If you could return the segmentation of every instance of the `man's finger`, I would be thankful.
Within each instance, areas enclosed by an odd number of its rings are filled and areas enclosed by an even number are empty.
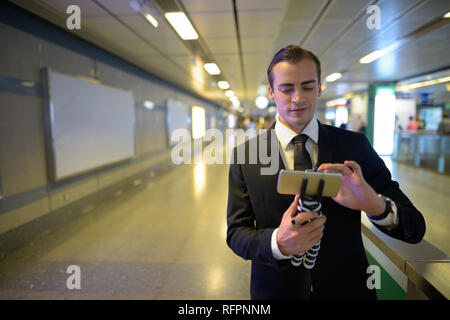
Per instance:
[[[289,216],[291,218],[295,216],[298,210],[297,211],[297,207],[299,203],[300,195],[298,194],[296,194],[294,200],[291,204],[289,208],[286,210],[285,214]]]
[[[321,164],[318,168],[317,171],[322,171],[324,170],[324,166],[325,167],[333,164],[330,163],[325,163]]]
[[[337,173],[341,174],[341,171],[337,170],[338,169],[329,168],[325,170],[323,170],[323,172],[328,173]]]
[[[294,200],[291,204],[290,208],[292,211],[292,215],[295,215],[297,212],[298,211],[297,208],[299,204],[300,195],[298,194],[296,194]]]
[[[308,212],[302,212],[300,213],[291,220],[291,223],[297,225],[301,225],[314,219],[318,217],[318,215],[316,212],[312,211]]]
[[[362,173],[361,168],[355,161],[344,161],[344,164],[349,167],[353,169],[353,171],[357,173],[357,174],[361,174]]]
[[[311,223],[311,232],[316,232],[318,231],[323,232],[324,226],[326,222],[326,218],[327,217],[323,216],[322,217],[314,219]]]
[[[332,172],[333,171],[339,173],[340,173],[343,175],[349,175],[352,173],[351,171],[346,165],[342,164],[328,164],[330,165],[326,165],[323,167],[324,171],[328,172]]]

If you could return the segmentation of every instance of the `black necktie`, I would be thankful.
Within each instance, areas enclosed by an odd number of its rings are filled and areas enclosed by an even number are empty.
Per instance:
[[[306,149],[306,142],[308,138],[308,136],[304,134],[303,134],[295,136],[292,140],[291,140],[294,145],[294,170],[304,171],[304,170],[312,168],[312,164],[310,156]]]

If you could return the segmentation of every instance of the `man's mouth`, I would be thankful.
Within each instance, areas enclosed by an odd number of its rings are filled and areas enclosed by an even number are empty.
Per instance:
[[[289,109],[289,112],[301,112],[306,110],[310,107],[304,106],[306,107],[297,107]]]

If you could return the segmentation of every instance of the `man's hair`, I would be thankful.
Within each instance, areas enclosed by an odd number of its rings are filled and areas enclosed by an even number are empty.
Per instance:
[[[273,79],[272,70],[274,66],[278,63],[282,61],[286,61],[292,64],[299,62],[304,59],[309,59],[314,62],[316,66],[317,72],[318,83],[320,83],[321,73],[321,67],[320,62],[316,55],[311,52],[296,45],[289,45],[279,50],[275,55],[274,55],[270,64],[267,71],[268,79],[271,87],[273,88]]]

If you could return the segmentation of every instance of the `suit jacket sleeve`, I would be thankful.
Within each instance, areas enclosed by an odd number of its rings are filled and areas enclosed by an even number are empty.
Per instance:
[[[271,249],[271,237],[275,228],[256,228],[256,217],[252,207],[245,179],[241,165],[237,164],[231,164],[229,172],[229,188],[227,212],[227,244],[236,254],[247,260],[257,261],[261,263],[270,264],[277,269],[287,262],[282,261],[277,261],[273,256]]]
[[[400,190],[399,185],[396,181],[392,181],[390,173],[383,161],[377,154],[370,144],[368,140],[364,137],[361,150],[363,150],[361,160],[364,177],[368,183],[372,186],[377,193],[388,197],[394,201],[398,209],[399,225],[394,229],[388,230],[374,223],[375,226],[383,232],[394,238],[415,244],[421,241],[425,233],[425,222],[423,216],[415,207],[405,194]]]

